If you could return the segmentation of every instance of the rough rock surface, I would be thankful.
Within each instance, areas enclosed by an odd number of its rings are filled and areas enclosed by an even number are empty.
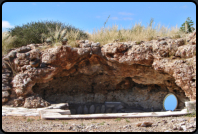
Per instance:
[[[6,56],[2,58],[2,104],[13,104],[15,99],[21,97],[25,98],[38,95],[43,99],[51,103],[55,102],[82,103],[103,103],[107,101],[117,101],[126,103],[130,106],[141,108],[148,110],[153,107],[156,110],[161,110],[163,99],[167,93],[174,93],[177,97],[179,101],[179,108],[184,108],[184,102],[189,100],[192,101],[196,100],[196,32],[189,35],[187,44],[185,45],[185,39],[158,38],[158,40],[154,40],[138,44],[134,42],[122,42],[110,43],[100,47],[100,43],[95,43],[87,41],[79,42],[79,47],[73,48],[67,45],[58,46],[54,48],[50,48],[42,51],[39,49],[43,46],[39,44],[32,44],[15,49],[9,52]],[[37,102],[34,106],[29,107],[36,107]]]

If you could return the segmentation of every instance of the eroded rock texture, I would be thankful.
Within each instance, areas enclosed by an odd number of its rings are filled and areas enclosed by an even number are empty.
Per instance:
[[[87,41],[79,43],[79,47],[73,48],[67,45],[60,46],[53,48],[49,48],[41,52],[39,48],[43,46],[39,44],[32,44],[13,50],[6,56],[2,58],[2,104],[13,104],[20,97],[24,98],[20,104],[32,107],[33,103],[25,101],[34,96],[40,96],[35,102],[42,102],[42,105],[35,103],[40,107],[49,105],[49,103],[57,103],[64,102],[80,104],[91,103],[102,103],[110,101],[116,102],[117,100],[135,108],[141,108],[146,111],[152,108],[156,110],[161,110],[163,107],[162,102],[167,93],[174,93],[180,102],[178,108],[183,108],[185,101],[196,100],[196,31],[189,36],[187,45],[184,44],[186,39],[172,39],[167,37],[138,44],[135,42],[122,42],[110,43],[100,47],[100,44]],[[33,97],[32,100],[37,99]]]

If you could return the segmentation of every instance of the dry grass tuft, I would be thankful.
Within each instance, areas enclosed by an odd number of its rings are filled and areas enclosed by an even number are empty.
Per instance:
[[[13,49],[13,46],[12,45],[16,38],[17,37],[14,37],[10,36],[8,32],[2,32],[2,56],[6,55],[9,51],[12,47]]]
[[[152,26],[152,22],[150,22],[150,24],[146,27],[142,26],[141,23],[136,24],[130,28],[128,29],[124,29],[122,28],[118,29],[118,25],[114,25],[111,27],[103,28],[96,30],[94,29],[93,33],[91,34],[89,34],[89,40],[93,41],[94,42],[100,42],[102,46],[108,43],[113,42],[116,40],[121,41],[119,42],[130,41],[138,41],[136,42],[143,41],[149,41],[155,39],[156,39],[157,36],[163,37],[167,37],[178,38],[184,37],[185,34],[182,32],[178,30],[180,29],[176,26],[177,27],[167,28],[168,27],[158,25],[155,27]]]

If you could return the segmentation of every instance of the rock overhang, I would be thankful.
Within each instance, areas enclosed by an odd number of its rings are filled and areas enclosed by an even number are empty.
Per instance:
[[[100,47],[100,43],[82,43],[76,48],[65,45],[52,48],[42,51],[39,50],[39,44],[31,44],[11,51],[7,56],[3,58],[2,65],[3,68],[12,71],[4,61],[10,61],[15,66],[18,73],[7,81],[12,83],[12,88],[7,91],[2,84],[2,102],[8,99],[10,94],[10,98],[25,97],[32,95],[38,94],[49,101],[55,98],[61,98],[57,101],[72,101],[76,99],[75,103],[79,102],[83,102],[95,101],[95,103],[103,103],[106,101],[130,101],[129,105],[139,105],[138,104],[146,109],[151,107],[150,103],[157,99],[161,102],[166,94],[170,92],[175,93],[181,102],[180,107],[182,107],[185,100],[196,100],[196,45],[192,44],[184,45],[184,39],[164,39],[160,40],[155,40],[138,44],[135,42],[128,42],[110,43]],[[135,97],[142,98],[138,100],[133,98],[130,100],[129,92],[135,93]],[[30,63],[31,59],[38,59],[38,67]],[[56,91],[61,94],[64,90],[65,88],[65,96],[59,97],[55,95]],[[78,97],[71,99],[66,99],[76,95]],[[90,100],[86,101],[86,94],[91,94],[87,96]],[[52,92],[46,96],[44,92]],[[54,89],[47,91],[50,87],[54,87]],[[151,96],[155,99],[148,101]],[[144,96],[145,93],[150,93],[150,95]],[[127,95],[128,95],[128,100],[124,99]],[[163,91],[160,96],[159,91]],[[79,94],[75,91],[81,91]],[[84,98],[79,96],[83,94]],[[6,71],[1,70],[5,74]],[[158,98],[154,97],[158,94]],[[160,108],[159,104],[155,104]],[[139,93],[135,91],[141,91]],[[96,98],[95,100],[90,98]],[[156,94],[151,94],[153,92]]]

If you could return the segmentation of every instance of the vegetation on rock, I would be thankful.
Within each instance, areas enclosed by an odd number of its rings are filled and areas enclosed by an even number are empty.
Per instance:
[[[140,23],[136,24],[130,28],[126,29],[122,28],[118,28],[118,25],[114,25],[111,27],[105,27],[107,22],[110,17],[109,15],[103,26],[100,30],[94,30],[92,34],[84,32],[70,25],[66,25],[63,23],[55,21],[32,22],[30,23],[24,24],[21,26],[17,26],[8,30],[7,32],[2,32],[2,51],[3,55],[7,54],[11,49],[16,48],[27,45],[32,43],[36,44],[40,44],[46,42],[50,43],[52,46],[56,46],[61,45],[61,41],[67,40],[67,44],[73,47],[77,47],[76,40],[87,39],[94,42],[100,42],[101,46],[111,42],[120,41],[118,42],[131,41],[135,41],[139,42],[144,40],[149,41],[157,38],[157,36],[163,37],[180,38],[185,36],[185,31],[182,26],[179,30],[178,26],[170,28],[158,25],[154,27],[154,19],[151,19],[147,27],[144,26]],[[193,22],[188,18],[186,22],[190,33],[193,29],[192,26]]]
[[[191,17],[188,17],[185,22],[184,22],[180,28],[180,31],[187,33],[190,33],[194,31],[196,29],[193,27],[194,23],[193,25],[194,22],[189,18]]]

